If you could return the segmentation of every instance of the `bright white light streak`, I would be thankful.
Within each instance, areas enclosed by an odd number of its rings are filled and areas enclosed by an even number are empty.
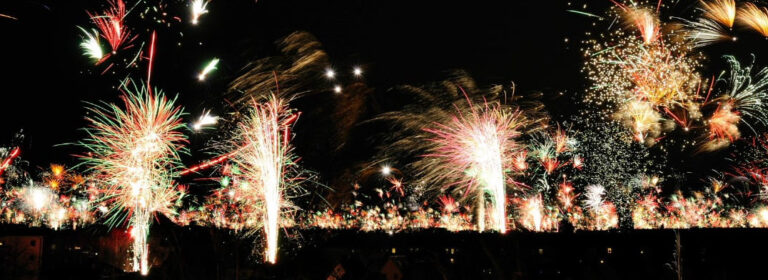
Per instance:
[[[84,54],[94,61],[97,62],[101,60],[104,55],[99,39],[99,32],[93,29],[93,33],[81,27],[77,27],[82,31],[85,36],[80,44],[81,49],[84,51]]]
[[[207,4],[208,6],[209,1],[205,0],[192,0],[191,5],[192,19],[191,21],[193,25],[197,25],[199,21],[199,17],[209,12],[207,9]]]
[[[204,110],[203,113],[196,122],[194,122],[192,126],[195,131],[197,131],[201,130],[204,126],[215,125],[220,117],[212,115],[211,116],[210,111]]]
[[[198,78],[199,81],[204,81],[209,73],[217,69],[217,64],[218,64],[220,60],[218,58],[214,58],[205,66],[203,70],[199,73]]]

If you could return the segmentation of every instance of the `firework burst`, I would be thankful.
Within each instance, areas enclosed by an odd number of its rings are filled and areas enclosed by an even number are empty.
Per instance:
[[[99,15],[88,12],[88,14],[96,25],[100,32],[102,37],[106,39],[112,50],[113,54],[122,48],[126,43],[130,43],[135,37],[131,36],[130,32],[124,24],[124,19],[127,13],[123,0],[109,0],[110,8],[105,11],[103,15]]]
[[[97,64],[104,58],[104,54],[100,43],[98,31],[94,30],[93,29],[93,33],[83,28],[78,27],[82,31],[84,35],[83,42],[81,42],[80,46],[86,56],[87,56]]]
[[[466,194],[473,193],[480,210],[486,206],[485,193],[490,194],[492,207],[493,229],[502,233],[506,232],[506,176],[505,171],[511,167],[513,157],[520,148],[519,144],[513,139],[520,135],[520,129],[523,121],[519,111],[512,112],[504,110],[498,105],[485,104],[481,106],[473,106],[470,103],[471,109],[452,117],[448,123],[435,123],[435,128],[424,129],[435,136],[431,139],[436,145],[427,156],[437,158],[439,163],[450,167],[454,172],[465,174]],[[484,217],[478,213],[478,223],[480,231],[484,230]]]
[[[217,58],[213,59],[207,63],[203,70],[197,76],[199,81],[204,81],[209,73],[217,69],[217,66],[220,60]]]
[[[191,18],[192,18],[191,22],[193,25],[197,25],[199,21],[199,18],[204,14],[208,13],[207,6],[209,2],[208,0],[194,0],[190,3],[191,13]]]
[[[599,185],[590,185],[586,187],[585,200],[584,202],[587,209],[594,211],[598,211],[603,204],[604,203],[605,187]]]
[[[237,151],[232,158],[232,162],[238,167],[242,175],[242,180],[248,182],[246,186],[240,188],[246,198],[263,206],[254,208],[252,213],[247,214],[262,217],[266,243],[264,256],[267,262],[275,263],[278,249],[278,235],[284,211],[293,207],[288,199],[303,191],[298,184],[304,179],[301,171],[296,163],[297,159],[290,144],[292,124],[298,119],[298,113],[288,108],[287,101],[273,95],[265,103],[254,102],[246,119],[239,124],[235,138],[231,144]]]
[[[736,41],[737,37],[730,35],[726,29],[719,23],[709,18],[700,18],[695,21],[682,20],[688,29],[686,34],[686,38],[692,41],[694,47],[702,47],[726,40]]]
[[[752,3],[745,3],[742,8],[738,12],[738,16],[742,23],[756,31],[765,37],[768,37],[768,10],[764,7],[761,8]]]
[[[735,20],[736,14],[736,4],[734,0],[715,0],[710,2],[701,1],[702,8],[706,17],[723,25],[729,28],[732,28]]]
[[[133,269],[144,274],[148,274],[148,249],[147,242],[152,215],[157,212],[169,215],[174,213],[174,204],[182,195],[176,188],[172,178],[181,167],[179,159],[179,151],[184,151],[185,137],[180,130],[185,127],[181,120],[182,108],[174,106],[175,100],[169,100],[158,89],[151,93],[145,87],[129,89],[124,85],[122,98],[124,108],[114,104],[92,105],[89,110],[94,116],[85,118],[92,124],[86,130],[90,136],[79,144],[89,150],[82,158],[91,169],[104,188],[100,190],[103,199],[109,206],[110,215],[106,222],[112,226],[118,226],[127,220],[133,240]]]
[[[730,74],[727,79],[720,79],[729,86],[726,93],[714,101],[719,102],[732,102],[733,109],[737,110],[746,117],[756,122],[764,125],[768,124],[768,103],[764,101],[768,98],[768,68],[762,68],[753,73],[752,68],[754,63],[743,67],[734,56],[726,56],[726,60],[730,66]]]
[[[643,42],[646,44],[650,44],[656,41],[659,37],[660,23],[656,14],[651,10],[643,8],[620,6],[624,11],[625,22],[629,26],[634,26],[640,34]]]

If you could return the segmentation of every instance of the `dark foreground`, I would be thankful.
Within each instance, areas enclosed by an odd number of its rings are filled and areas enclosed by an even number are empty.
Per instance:
[[[293,241],[283,243],[277,265],[265,265],[252,255],[253,239],[241,237],[223,230],[198,227],[183,228],[165,224],[154,227],[150,246],[152,269],[147,278],[123,271],[126,254],[125,232],[106,233],[105,229],[90,228],[77,231],[55,231],[6,225],[0,226],[0,279],[655,279],[678,279],[675,251],[677,246],[675,231],[670,230],[557,233],[512,232],[505,235],[469,233],[453,233],[437,230],[395,234],[346,231],[310,230],[293,233]],[[768,229],[694,229],[680,231],[682,275],[684,279],[765,279],[768,260]]]

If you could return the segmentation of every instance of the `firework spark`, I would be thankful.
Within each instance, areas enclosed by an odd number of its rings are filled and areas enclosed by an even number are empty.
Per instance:
[[[602,199],[605,194],[605,187],[599,185],[590,185],[586,187],[586,191],[585,196],[586,200],[584,201],[586,208],[594,211],[598,211],[603,204],[604,200]]]
[[[723,26],[714,20],[707,18],[700,18],[696,21],[683,20],[689,31],[686,35],[687,38],[693,41],[694,47],[701,47],[728,40],[734,41],[738,40],[735,36],[731,36]]]
[[[0,165],[0,176],[2,176],[5,171],[10,165],[13,161],[16,158],[20,155],[21,151],[19,147],[17,147],[12,150],[2,162]]]
[[[0,17],[9,19],[14,20],[18,20],[18,18],[5,14],[0,14]]]
[[[733,111],[731,102],[726,102],[723,104],[719,105],[708,121],[710,134],[709,136],[710,141],[703,146],[702,148],[706,150],[711,151],[727,146],[735,140],[739,138],[741,135],[737,126],[741,118],[738,113]]]
[[[145,275],[148,273],[148,247],[147,242],[152,215],[157,212],[169,215],[173,213],[174,203],[181,195],[174,186],[173,175],[181,166],[179,159],[179,151],[183,151],[186,138],[179,130],[185,126],[181,120],[182,110],[174,105],[175,100],[170,100],[157,90],[151,93],[144,87],[129,91],[127,86],[123,86],[124,93],[122,97],[125,109],[113,104],[92,105],[89,109],[93,116],[86,119],[92,124],[87,130],[90,137],[81,143],[89,152],[81,158],[90,166],[104,187],[101,191],[105,201],[110,205],[110,215],[106,222],[113,226],[121,225],[126,218],[132,232],[133,244],[133,269]]]
[[[758,7],[752,3],[745,3],[743,7],[738,11],[738,15],[742,23],[763,35],[763,36],[768,37],[768,10],[764,6],[762,9]]]
[[[764,125],[768,124],[768,103],[764,101],[768,98],[768,68],[761,68],[753,74],[752,69],[753,65],[742,66],[736,58],[732,56],[725,56],[730,67],[730,71],[727,80],[720,80],[729,85],[728,91],[724,95],[714,100],[721,102],[730,102],[734,109],[741,113],[744,116]],[[745,123],[751,127],[750,123]]]
[[[28,207],[37,213],[41,213],[44,209],[50,207],[55,200],[56,195],[48,188],[40,187],[35,187],[31,186],[24,189],[23,194],[24,201]]]
[[[729,28],[732,28],[735,20],[736,14],[736,4],[734,0],[715,0],[711,2],[702,1],[701,4],[703,8],[705,16],[710,19],[719,23]]]
[[[626,8],[625,12],[625,16],[629,25],[634,25],[640,33],[644,43],[646,44],[650,44],[656,41],[659,36],[660,27],[659,26],[659,21],[656,15],[651,10],[639,8]]]
[[[110,46],[113,54],[120,50],[123,45],[132,41],[134,37],[131,36],[130,32],[124,24],[124,19],[126,15],[126,8],[123,0],[109,0],[110,7],[103,15],[99,15],[88,12],[88,14],[94,22],[101,33],[101,36],[106,39]]]
[[[660,134],[661,128],[659,121],[661,117],[659,113],[655,111],[649,102],[637,101],[633,101],[626,104],[624,108],[615,114],[614,118],[621,121],[625,126],[633,128],[633,135],[636,140],[642,143],[647,141],[651,141]]]
[[[191,15],[192,19],[191,22],[193,25],[197,25],[200,17],[204,14],[208,13],[207,6],[210,2],[207,0],[193,0],[190,4],[191,10]]]
[[[219,64],[219,60],[218,58],[214,58],[206,64],[206,65],[201,72],[197,76],[199,81],[204,81],[209,73],[216,69],[218,62]]]
[[[299,178],[288,177],[292,174],[299,172],[290,142],[292,125],[298,117],[297,113],[288,108],[286,101],[273,95],[268,101],[261,103],[255,101],[246,120],[239,125],[234,146],[239,150],[232,158],[232,162],[238,166],[244,177],[248,182],[247,187],[241,189],[247,193],[247,197],[262,205],[262,209],[255,209],[256,213],[250,213],[262,217],[264,230],[266,237],[265,260],[275,264],[278,250],[278,235],[281,222],[282,211],[290,206],[290,201],[285,197],[298,187]]]
[[[436,128],[424,129],[435,136],[431,139],[437,146],[426,156],[438,158],[444,164],[456,167],[455,172],[465,173],[468,177],[466,194],[474,192],[479,212],[485,209],[485,193],[490,193],[492,206],[493,228],[502,233],[506,232],[506,196],[505,171],[519,147],[513,139],[519,136],[522,122],[520,113],[504,111],[497,105],[484,104],[484,106],[473,106],[466,112],[460,112],[458,116],[453,116],[448,124],[435,123]],[[484,214],[478,213],[478,225],[481,232],[485,226]]]
[[[83,50],[85,55],[87,56],[97,64],[104,58],[104,54],[99,40],[99,34],[97,30],[93,30],[93,33],[83,28],[79,27],[85,36],[80,44],[81,49]]]
[[[197,121],[192,124],[192,128],[196,131],[200,131],[203,127],[211,125],[215,125],[218,121],[219,117],[217,116],[211,115],[209,111],[204,110],[202,115],[199,117]]]

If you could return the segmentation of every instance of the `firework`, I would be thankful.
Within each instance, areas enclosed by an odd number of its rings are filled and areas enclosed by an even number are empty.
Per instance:
[[[99,15],[88,12],[88,14],[96,25],[100,32],[102,37],[106,39],[112,50],[112,53],[115,53],[123,47],[127,43],[136,38],[131,36],[130,32],[124,24],[124,19],[126,15],[126,8],[123,0],[109,0],[110,7],[103,15]]]
[[[299,117],[297,113],[288,108],[287,101],[272,95],[265,103],[254,102],[246,120],[239,124],[233,145],[238,151],[232,158],[232,162],[237,165],[247,186],[240,189],[247,193],[244,196],[261,205],[260,210],[258,206],[251,215],[256,215],[262,218],[266,242],[265,253],[265,261],[275,264],[278,248],[278,234],[284,209],[291,207],[290,201],[285,197],[297,191],[300,178],[290,176],[300,173],[296,161],[290,141],[292,124]]]
[[[768,68],[761,68],[753,74],[752,69],[753,65],[743,66],[732,56],[725,56],[730,67],[727,81],[720,79],[729,86],[725,94],[715,100],[717,102],[726,103],[731,102],[733,109],[738,111],[745,117],[764,125],[768,124],[768,105],[765,101],[768,97]]]
[[[656,143],[655,139],[663,133],[675,129],[674,122],[688,130],[691,120],[700,119],[699,107],[697,103],[701,80],[697,70],[700,66],[702,58],[697,54],[691,52],[692,48],[689,41],[676,39],[673,33],[662,33],[640,40],[633,36],[628,36],[623,30],[617,30],[601,36],[604,40],[588,40],[590,47],[584,50],[588,60],[584,69],[589,79],[593,81],[593,86],[585,100],[588,105],[600,110],[601,118],[612,117],[632,130],[636,140],[651,145]],[[639,13],[644,22],[651,22],[649,18],[652,12],[642,9],[638,10],[624,7],[625,13],[635,14]],[[674,121],[669,124],[668,119]]]
[[[23,189],[23,200],[28,208],[39,214],[44,210],[51,207],[55,200],[56,196],[49,188],[31,186]]]
[[[713,44],[718,42],[727,40],[736,41],[737,37],[729,35],[727,30],[719,23],[709,18],[700,18],[696,21],[683,20],[689,31],[686,33],[686,38],[694,42],[693,46],[697,48]]]
[[[659,136],[661,129],[661,125],[658,123],[661,118],[659,113],[653,109],[652,105],[648,102],[638,101],[633,101],[626,104],[624,108],[623,108],[614,115],[614,118],[622,122],[624,125],[633,129],[633,135],[636,140],[642,143],[647,141],[652,142],[655,137]]]
[[[100,190],[105,202],[109,204],[110,213],[106,222],[112,226],[120,225],[127,219],[133,241],[133,269],[145,275],[148,273],[148,251],[147,242],[152,215],[157,212],[169,215],[173,213],[174,203],[181,195],[174,186],[173,175],[181,166],[179,159],[179,151],[183,151],[186,139],[180,130],[185,126],[181,120],[182,110],[174,105],[175,100],[169,100],[158,89],[151,93],[144,87],[130,91],[124,85],[122,98],[125,108],[113,104],[93,105],[88,109],[94,116],[85,118],[92,124],[87,130],[89,137],[80,144],[90,152],[82,157],[85,164],[89,165],[104,188]]]
[[[734,0],[715,0],[711,2],[702,1],[701,4],[703,8],[705,16],[710,19],[719,23],[729,28],[732,28],[735,20],[736,14],[736,4]]]
[[[726,102],[723,104],[719,105],[708,121],[710,134],[709,136],[710,141],[703,146],[703,149],[711,151],[719,149],[728,145],[741,136],[737,125],[741,118],[738,113],[733,111],[731,102]]]
[[[605,194],[605,187],[599,185],[590,185],[586,187],[586,191],[585,196],[586,200],[584,201],[586,208],[591,210],[596,211],[602,206],[604,201],[603,197]]]
[[[192,124],[192,128],[196,131],[200,131],[203,127],[211,125],[215,125],[218,121],[219,117],[211,115],[209,111],[204,110],[202,115],[199,117],[197,121]]]
[[[85,55],[98,64],[104,57],[104,53],[100,44],[98,31],[94,30],[93,29],[93,33],[83,28],[78,27],[82,31],[85,36],[80,44],[81,49],[83,50]]]
[[[13,161],[13,160],[19,156],[21,152],[20,148],[16,147],[16,148],[12,149],[5,159],[0,164],[0,176],[2,176],[5,171],[10,165]]]
[[[18,20],[18,18],[5,14],[1,14],[0,12],[0,17],[9,19],[14,20]]]
[[[762,35],[768,38],[768,10],[764,6],[762,9],[758,7],[752,3],[745,3],[742,8],[738,12],[738,16],[742,23],[756,31]]]
[[[199,81],[204,81],[209,73],[216,69],[218,62],[219,64],[219,60],[218,58],[214,58],[206,64],[206,65],[203,69],[198,75],[197,77]]]
[[[628,25],[634,25],[640,34],[642,39],[645,44],[650,44],[656,41],[659,36],[659,32],[660,30],[658,17],[651,10],[640,8],[629,8],[625,7],[625,16]]]
[[[204,14],[208,13],[207,6],[209,2],[208,0],[192,0],[190,4],[191,10],[191,19],[192,17],[191,23],[194,25],[198,24],[198,21],[200,17]]]
[[[506,196],[505,171],[519,147],[513,139],[519,136],[522,122],[520,113],[505,111],[497,105],[484,104],[484,106],[472,106],[467,112],[460,112],[458,116],[453,116],[448,123],[436,123],[434,128],[424,129],[435,136],[430,140],[436,144],[435,148],[426,156],[439,159],[439,164],[449,165],[456,169],[452,171],[467,174],[465,181],[467,184],[466,193],[472,193],[477,200],[478,210],[483,211],[485,203],[485,193],[489,193],[491,197],[493,224],[493,229],[502,233],[506,232]],[[478,228],[483,232],[485,225],[484,214],[478,213]]]

